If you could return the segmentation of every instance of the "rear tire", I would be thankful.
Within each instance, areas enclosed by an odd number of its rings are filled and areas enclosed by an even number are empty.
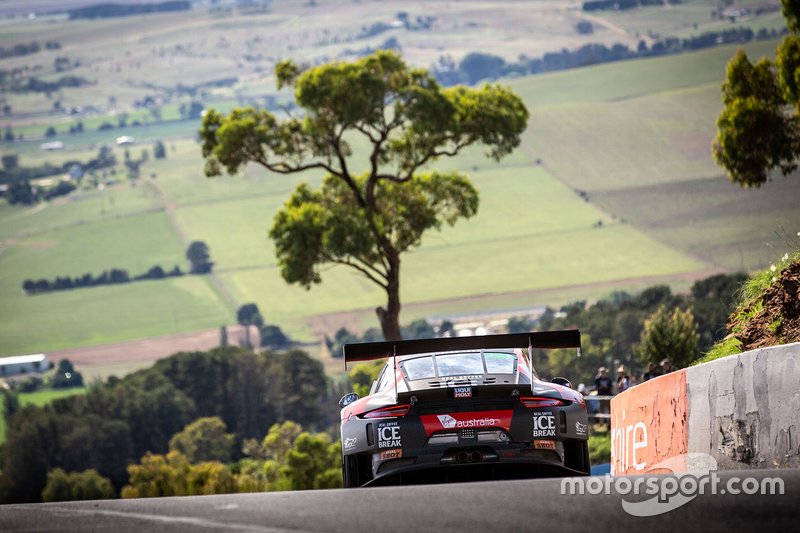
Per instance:
[[[343,474],[343,488],[354,488],[359,487],[363,484],[361,480],[362,476],[360,472],[358,457],[354,455],[347,456],[343,456],[342,468]]]
[[[573,440],[564,442],[564,451],[565,455],[564,466],[573,470],[581,472],[585,475],[590,475],[591,469],[588,445],[588,441],[580,440]]]

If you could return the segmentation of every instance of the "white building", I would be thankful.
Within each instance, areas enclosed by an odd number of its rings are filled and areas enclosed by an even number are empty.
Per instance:
[[[6,377],[28,373],[40,373],[45,372],[50,369],[50,363],[47,358],[46,354],[35,354],[31,355],[25,355],[0,358],[0,377]]]

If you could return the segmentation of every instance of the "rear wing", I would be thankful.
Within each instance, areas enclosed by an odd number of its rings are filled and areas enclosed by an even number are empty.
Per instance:
[[[455,337],[351,344],[347,344],[343,346],[345,370],[348,363],[360,362],[398,356],[448,351],[492,349],[529,348],[551,349],[564,348],[581,348],[580,331],[576,330],[569,330],[463,337]]]

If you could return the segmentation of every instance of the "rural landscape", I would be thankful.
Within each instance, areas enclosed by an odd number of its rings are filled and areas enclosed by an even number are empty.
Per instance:
[[[402,338],[580,328],[584,334],[583,358],[561,351],[537,354],[537,372],[592,386],[598,366],[625,366],[635,376],[665,358],[647,344],[652,324],[687,321],[689,346],[671,362],[677,368],[747,347],[733,344],[738,325],[728,318],[784,269],[792,280],[800,246],[800,180],[793,168],[769,171],[765,183],[736,184],[714,157],[728,65],[741,49],[753,63],[774,57],[789,29],[779,0],[550,1],[206,0],[163,2],[117,0],[111,7],[78,0],[2,0],[0,9],[0,357],[46,353],[54,368],[26,389],[9,377],[0,434],[4,439],[0,496],[5,501],[75,500],[79,485],[94,497],[135,497],[340,487],[337,398],[355,389],[364,395],[380,367],[343,368],[342,343],[388,339],[384,305],[391,312],[392,297],[365,274],[376,270],[326,258],[292,275],[301,234],[288,221],[298,191],[326,191],[330,181],[323,167],[288,173],[261,163],[250,153],[229,155],[237,148],[220,131],[238,131],[234,119],[297,122],[313,114],[312,103],[330,96],[308,74],[332,64],[390,64],[403,73],[423,71],[448,99],[521,103],[475,125],[509,128],[501,134],[470,130],[415,168],[447,207],[403,248],[397,310]],[[336,139],[344,145],[338,165],[360,179],[377,160],[368,133],[350,130]],[[387,174],[401,176],[410,154],[436,133],[430,124],[384,160]],[[441,190],[464,178],[476,191],[466,208]],[[594,459],[608,461],[608,434],[600,423],[590,444]],[[158,471],[184,472],[169,489],[158,491]],[[48,386],[64,373],[82,377],[80,387]],[[294,165],[290,134],[274,142]],[[39,454],[45,434],[58,443]],[[409,97],[409,121],[420,116]],[[399,103],[387,116],[403,116]]]

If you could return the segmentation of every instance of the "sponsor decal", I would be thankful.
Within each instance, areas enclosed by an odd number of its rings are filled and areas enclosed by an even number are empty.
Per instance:
[[[540,449],[556,451],[556,442],[552,440],[537,440],[533,442],[535,449]]]
[[[501,411],[489,411],[473,412],[455,413],[440,415],[423,415],[420,417],[428,437],[433,433],[448,429],[475,429],[495,427],[504,429],[509,432],[512,418],[512,410],[505,410]]]
[[[383,460],[402,458],[402,449],[393,449],[391,450],[385,450],[380,453],[380,459]]]
[[[352,449],[356,446],[357,442],[357,437],[352,437],[354,438],[345,438],[343,442],[344,450],[348,451]]]
[[[456,387],[453,389],[454,393],[454,398],[458,399],[459,398],[472,398],[472,387]]]
[[[378,438],[378,448],[381,449],[402,447],[402,437],[400,431],[399,423],[395,421],[393,422],[385,422],[378,424],[377,428]]]
[[[448,382],[448,386],[455,386],[454,382],[463,381],[476,381],[484,379],[482,375],[466,375],[464,376],[452,376],[445,378]]]
[[[555,426],[555,415],[551,412],[538,412],[533,415],[533,437],[555,437],[556,433]]]
[[[575,426],[575,430],[577,435],[581,435],[583,436],[587,435],[588,426],[587,424],[583,424],[578,421],[576,421]]]
[[[437,417],[441,423],[442,427],[449,429],[454,428],[457,422],[456,419],[449,415],[437,415]]]
[[[679,370],[629,389],[618,395],[611,402],[611,474],[617,476],[627,474],[640,474],[651,471],[656,465],[674,457],[676,462],[685,461],[688,452],[687,419],[688,406],[685,370]],[[680,466],[676,464],[670,469],[675,472],[686,471],[686,465]],[[669,405],[670,409],[660,411],[656,408],[660,405]],[[654,396],[659,398],[658,402],[653,401]]]

